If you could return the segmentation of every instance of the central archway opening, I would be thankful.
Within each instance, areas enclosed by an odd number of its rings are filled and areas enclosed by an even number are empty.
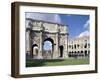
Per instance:
[[[54,43],[52,39],[50,38],[48,38],[44,40],[43,43],[43,54],[42,54],[44,59],[49,59],[53,58],[53,45]]]
[[[47,51],[52,50],[52,43],[49,41],[45,41],[44,44],[43,49]]]

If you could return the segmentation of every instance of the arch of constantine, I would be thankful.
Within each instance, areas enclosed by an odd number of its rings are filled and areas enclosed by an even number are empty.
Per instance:
[[[26,50],[25,48],[26,52],[26,56],[27,58],[38,59],[53,59],[64,58],[68,57],[68,51],[67,53],[68,49],[67,51],[68,47],[68,33],[67,26],[62,24],[55,23],[38,20],[35,20],[30,18],[26,18],[26,29],[25,34],[26,38],[25,36],[26,40],[25,38]],[[44,50],[43,46],[44,46],[45,41],[47,41],[51,42],[51,47],[53,47],[49,50]]]

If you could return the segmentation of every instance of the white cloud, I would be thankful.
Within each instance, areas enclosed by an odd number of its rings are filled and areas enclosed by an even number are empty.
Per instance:
[[[90,24],[90,20],[87,20],[83,26],[83,29],[84,27],[85,31],[81,32],[77,37],[89,36],[90,34],[89,30]]]
[[[81,33],[80,33],[78,37],[89,36],[90,32],[87,30],[85,31]]]
[[[54,22],[56,22],[61,23],[61,19],[59,15],[57,14],[55,14],[54,17]]]
[[[89,30],[90,22],[90,20],[87,20],[83,27],[84,27],[84,28]]]
[[[46,21],[52,22],[61,23],[61,19],[59,15],[57,14],[49,14],[37,13],[26,13],[26,18],[32,18],[33,19]]]

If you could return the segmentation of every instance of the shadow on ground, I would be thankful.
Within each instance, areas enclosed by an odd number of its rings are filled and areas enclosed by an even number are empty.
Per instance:
[[[35,59],[31,60],[26,60],[26,67],[30,67],[43,66],[47,64],[45,63],[52,63],[64,61],[64,59]]]

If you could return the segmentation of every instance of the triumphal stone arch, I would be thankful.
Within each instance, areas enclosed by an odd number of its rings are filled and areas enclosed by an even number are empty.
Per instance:
[[[26,56],[27,58],[36,59],[55,59],[62,58],[66,58],[68,54],[68,33],[67,26],[62,24],[50,22],[43,21],[39,20],[35,20],[30,18],[26,18],[26,33],[25,31],[26,38],[25,36],[26,40],[25,38],[26,50]],[[51,44],[52,48],[51,50],[44,50],[43,48],[45,40],[46,41],[50,41],[52,45]]]

